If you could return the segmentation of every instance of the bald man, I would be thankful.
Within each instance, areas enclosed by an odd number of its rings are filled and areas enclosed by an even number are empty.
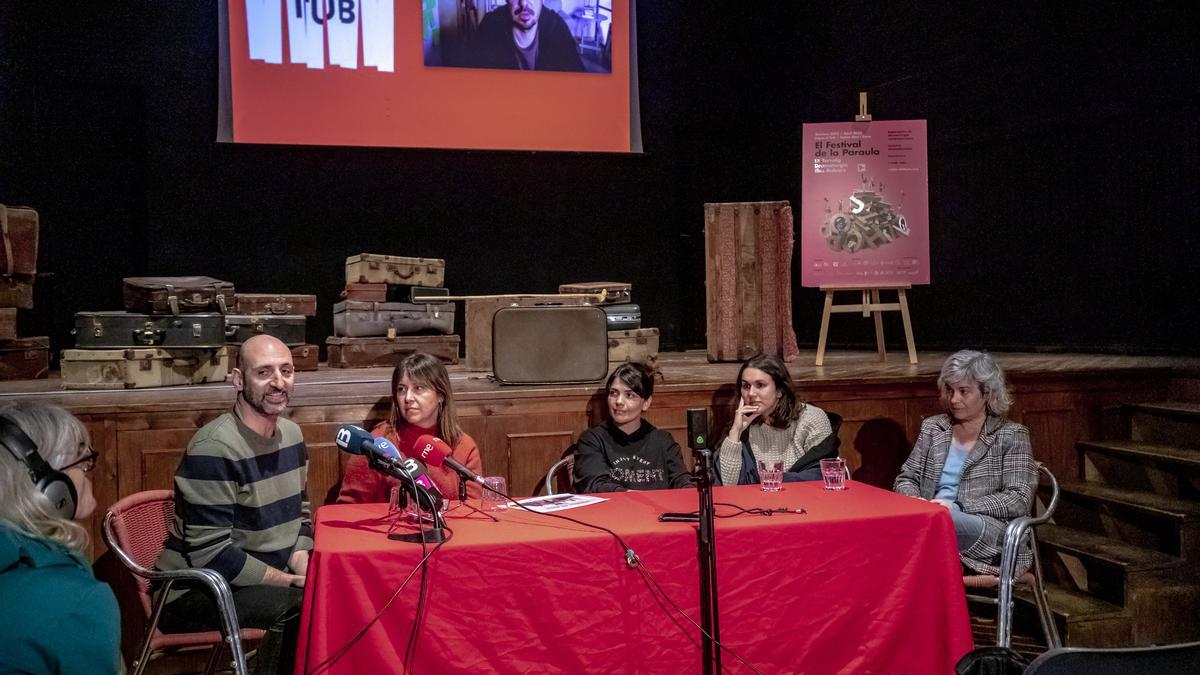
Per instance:
[[[230,583],[241,627],[266,628],[267,634],[258,652],[256,672],[291,672],[308,560],[313,543],[309,504],[306,496],[307,454],[299,426],[280,416],[287,408],[294,385],[294,367],[289,347],[273,336],[259,335],[244,342],[240,354],[240,367],[232,370],[232,382],[237,395],[232,409],[204,426],[193,437],[175,475],[175,516],[158,568],[165,570],[200,567],[216,570]],[[204,589],[177,588],[172,589],[160,624],[165,632],[211,631],[220,625],[214,603]]]

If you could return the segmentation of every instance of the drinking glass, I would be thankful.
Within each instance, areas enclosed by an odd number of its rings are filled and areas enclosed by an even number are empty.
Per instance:
[[[778,492],[782,490],[783,461],[772,461],[758,460],[757,464],[760,477],[762,491],[769,492]]]
[[[820,464],[821,472],[824,484],[824,489],[834,491],[840,491],[846,489],[845,483],[846,471],[845,461],[841,458],[821,459]]]

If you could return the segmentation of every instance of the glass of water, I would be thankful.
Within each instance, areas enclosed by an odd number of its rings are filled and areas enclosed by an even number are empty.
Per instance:
[[[757,464],[761,483],[761,490],[767,492],[778,492],[782,490],[783,461],[772,461],[758,460]]]
[[[843,458],[820,459],[820,467],[825,489],[835,491],[845,490],[846,467]]]

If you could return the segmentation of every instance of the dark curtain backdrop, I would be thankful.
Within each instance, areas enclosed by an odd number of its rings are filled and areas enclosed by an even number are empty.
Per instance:
[[[205,274],[233,280],[242,291],[316,292],[322,305],[310,341],[321,343],[331,330],[330,307],[342,286],[344,257],[363,251],[446,258],[448,285],[457,293],[553,291],[560,282],[607,279],[632,281],[647,326],[659,326],[668,349],[704,345],[703,202],[800,199],[800,124],[851,119],[859,90],[867,90],[876,119],[927,118],[929,129],[932,285],[911,292],[918,347],[1198,353],[1196,39],[1194,10],[1109,3],[898,7],[891,3],[638,3],[639,61],[645,155],[624,155],[216,145],[217,13],[215,1],[62,4],[6,1],[0,19],[0,202],[38,207],[43,229],[37,307],[19,318],[22,334],[51,334],[55,351],[68,346],[75,311],[120,308],[120,278],[137,274]],[[822,295],[796,286],[794,323],[802,346],[816,343]],[[833,347],[873,347],[870,322],[844,316],[830,333]]]

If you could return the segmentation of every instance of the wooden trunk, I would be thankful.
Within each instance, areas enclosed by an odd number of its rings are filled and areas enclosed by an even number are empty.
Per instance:
[[[707,329],[707,354],[710,361],[741,361],[760,353],[777,355],[789,362],[799,357],[792,321],[791,298],[791,266],[793,246],[793,223],[791,207],[787,202],[751,202],[742,203],[705,204],[706,309]]]
[[[0,340],[13,340],[17,338],[16,319],[16,307],[8,307],[6,308],[0,308]]]
[[[428,353],[436,357],[444,363],[457,365],[459,358],[459,346],[461,341],[458,335],[437,336],[398,336],[394,338],[378,337],[355,338],[351,337],[329,337],[326,342],[328,351],[327,366],[335,368],[393,367],[407,355],[420,351]]]
[[[0,342],[0,381],[47,378],[49,366],[49,338],[43,336],[23,338]]]
[[[317,295],[293,294],[260,294],[236,293],[234,307],[230,309],[231,314],[246,315],[299,315],[309,317],[316,315],[317,307]]]
[[[38,250],[39,218],[36,210],[26,207],[10,207],[0,204],[0,287],[0,307],[32,308],[32,285],[35,279]]]

